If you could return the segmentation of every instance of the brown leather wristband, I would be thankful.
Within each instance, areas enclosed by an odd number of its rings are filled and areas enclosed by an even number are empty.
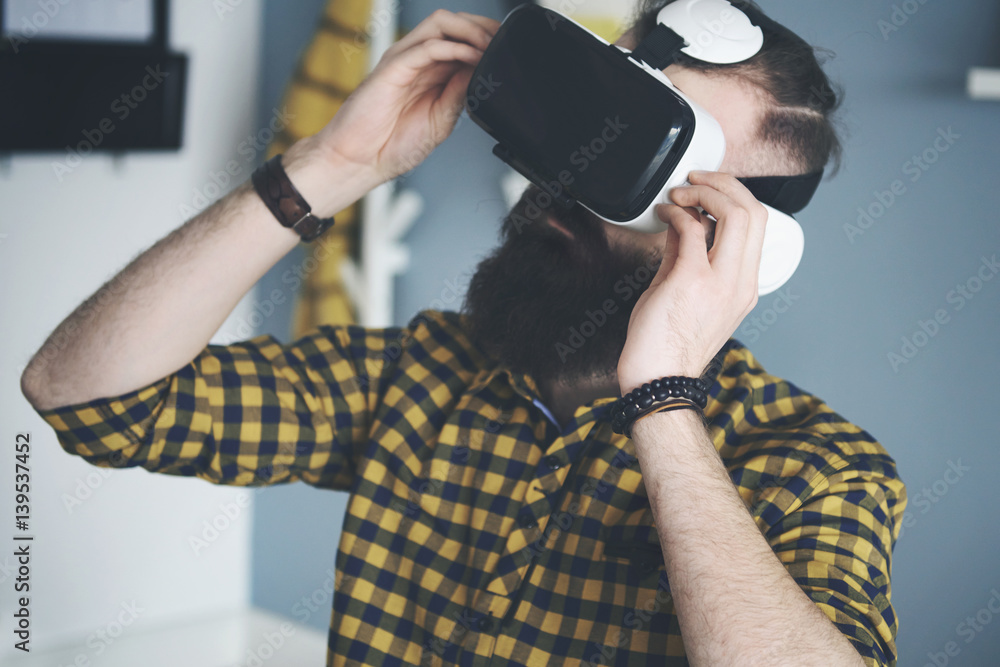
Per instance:
[[[260,166],[252,175],[251,180],[255,190],[272,213],[282,225],[293,230],[299,234],[303,241],[312,241],[334,224],[334,217],[322,219],[311,214],[311,208],[289,179],[281,163],[282,154],[278,154]]]
[[[696,404],[691,400],[682,398],[672,398],[666,403],[660,403],[650,407],[646,411],[642,412],[636,417],[632,421],[625,429],[625,435],[630,438],[635,425],[640,420],[652,414],[677,410],[682,409],[691,409],[703,414],[701,407]]]

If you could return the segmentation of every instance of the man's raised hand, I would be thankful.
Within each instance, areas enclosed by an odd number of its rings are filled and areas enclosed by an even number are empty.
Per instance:
[[[463,108],[467,87],[474,69],[500,24],[492,19],[462,12],[456,13],[439,9],[386,51],[372,72],[348,98],[331,121],[312,138],[315,150],[328,160],[344,162],[361,171],[373,187],[410,170],[426,158],[452,131]]]

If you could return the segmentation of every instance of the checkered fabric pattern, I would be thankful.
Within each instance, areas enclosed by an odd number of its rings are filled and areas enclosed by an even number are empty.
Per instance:
[[[467,338],[460,314],[425,310],[404,327],[322,326],[288,346],[267,335],[228,346],[210,345],[189,365],[149,386],[121,396],[40,412],[66,450],[98,466],[133,467],[246,487],[302,480],[317,487],[349,491],[350,498],[338,553],[327,665],[687,664],[655,525],[631,441],[610,429],[611,395],[580,407],[562,429],[549,418],[533,379],[493,364]],[[907,496],[892,459],[872,435],[843,419],[818,398],[765,371],[741,343],[731,338],[705,376],[711,386],[706,415],[708,430],[754,520],[792,577],[872,665],[894,665],[897,620],[890,602],[890,559]]]

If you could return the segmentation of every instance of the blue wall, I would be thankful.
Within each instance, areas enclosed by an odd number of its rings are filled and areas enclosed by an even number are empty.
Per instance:
[[[846,163],[839,176],[823,185],[801,219],[807,237],[802,267],[782,292],[791,306],[779,315],[772,298],[765,297],[734,335],[752,349],[766,369],[825,399],[833,408],[877,437],[896,459],[910,495],[908,515],[893,561],[893,602],[900,619],[900,665],[924,665],[952,643],[948,665],[996,665],[1000,654],[1000,620],[986,606],[1000,585],[1000,488],[993,480],[1000,466],[996,419],[1000,282],[983,262],[1000,254],[1000,188],[997,183],[1000,149],[1000,103],[971,101],[963,93],[969,66],[1000,66],[1000,3],[973,0],[840,0],[836,2],[761,0],[764,10],[814,44],[836,52],[826,68],[847,91],[841,118],[846,135]],[[499,219],[506,211],[496,179],[503,172],[484,133],[463,119],[453,136],[405,180],[425,196],[425,212],[409,236],[414,266],[399,282],[395,322],[402,324],[456,284],[463,288],[477,262],[495,243]],[[289,616],[295,601],[320,589],[332,565],[346,496],[299,486],[261,490],[256,504],[254,602]],[[323,2],[318,0],[284,3],[266,1],[263,119],[271,112]],[[501,17],[500,3],[403,1],[403,21],[410,26],[439,6]],[[330,606],[328,598],[308,621],[325,629]],[[279,338],[288,340],[287,321],[275,316],[268,323]],[[858,226],[859,208],[872,211],[871,221]],[[955,291],[960,284],[977,290],[968,300]],[[922,171],[913,158],[925,154],[930,163]],[[898,30],[888,30],[896,3]],[[891,363],[890,352],[904,360]]]

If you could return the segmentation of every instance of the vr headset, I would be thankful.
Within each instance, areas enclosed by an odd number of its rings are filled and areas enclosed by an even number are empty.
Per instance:
[[[465,106],[469,116],[498,142],[492,152],[546,192],[559,204],[569,208],[577,202],[605,221],[651,234],[668,228],[654,213],[655,205],[669,202],[669,189],[687,183],[687,175],[694,170],[717,171],[726,153],[722,127],[708,112],[675,87],[662,71],[680,53],[715,64],[739,63],[758,53],[764,42],[760,25],[769,19],[748,7],[738,8],[726,0],[675,0],[659,12],[655,29],[632,51],[610,44],[563,14],[531,4],[519,5],[507,15],[476,68],[469,85]],[[804,238],[800,225],[791,217],[809,202],[824,172],[800,176],[739,179],[769,211],[758,283],[761,296],[776,290],[791,277],[803,256]]]

